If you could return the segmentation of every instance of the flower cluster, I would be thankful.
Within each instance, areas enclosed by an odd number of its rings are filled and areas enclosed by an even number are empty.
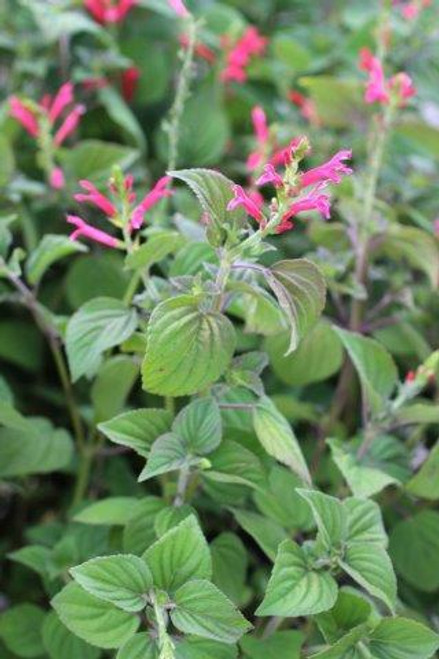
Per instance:
[[[47,166],[50,184],[55,188],[60,188],[64,186],[64,178],[62,170],[54,164],[54,153],[64,142],[69,135],[77,128],[81,116],[85,111],[85,107],[81,104],[74,104],[73,87],[72,82],[65,82],[53,98],[47,94],[38,103],[28,100],[22,100],[16,96],[10,97],[10,113],[24,128],[31,136],[39,141]],[[67,114],[64,113],[71,106]],[[59,122],[64,114],[64,119]]]
[[[96,21],[103,25],[119,23],[123,21],[130,10],[136,4],[136,0],[84,0],[84,5],[87,10],[93,17]]]
[[[310,150],[308,140],[302,136],[293,140],[287,148],[276,153],[274,159],[264,165],[262,173],[255,182],[256,186],[261,187],[267,185],[274,186],[276,193],[276,198],[272,200],[270,207],[270,217],[268,221],[263,212],[264,201],[260,195],[247,192],[239,185],[233,185],[234,198],[228,203],[228,211],[241,207],[264,228],[270,223],[276,233],[282,233],[289,230],[293,227],[292,218],[303,212],[310,211],[319,211],[324,218],[330,218],[330,196],[325,190],[330,183],[340,183],[343,176],[352,174],[352,169],[345,164],[346,160],[350,159],[352,154],[350,150],[341,150],[325,163],[319,166],[303,172],[299,171],[299,163]],[[283,166],[285,170],[279,171],[278,166]]]
[[[221,78],[224,82],[235,81],[241,83],[247,81],[247,69],[252,57],[264,55],[267,44],[267,39],[261,35],[255,27],[251,26],[247,28],[242,36],[228,52],[226,60],[226,66],[221,74]],[[224,39],[224,47],[228,46],[227,39]]]
[[[383,67],[379,58],[373,55],[369,49],[365,48],[360,51],[360,60],[359,65],[361,70],[367,72],[369,76],[365,93],[365,101],[370,104],[377,102],[384,105],[389,105],[394,99],[399,106],[404,105],[407,100],[416,94],[416,90],[410,77],[407,73],[403,72],[398,73],[387,80],[385,77]]]
[[[114,226],[120,229],[127,227],[128,233],[140,229],[144,222],[145,214],[162,199],[171,195],[172,191],[167,187],[170,181],[168,176],[162,177],[140,202],[136,202],[136,196],[133,190],[133,177],[130,175],[123,177],[119,172],[109,182],[110,198],[102,193],[88,180],[80,180],[80,187],[85,191],[74,195],[75,200],[80,203],[85,203],[93,205],[105,214],[107,220]],[[123,248],[123,243],[115,237],[88,224],[80,217],[73,215],[67,215],[67,222],[77,227],[70,236],[73,240],[82,236],[109,247],[118,248]]]

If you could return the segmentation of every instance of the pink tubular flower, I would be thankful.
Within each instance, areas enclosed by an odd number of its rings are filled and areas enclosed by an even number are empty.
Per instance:
[[[240,185],[233,185],[232,188],[234,199],[230,200],[227,206],[228,211],[234,210],[240,206],[244,208],[246,212],[258,222],[264,221],[263,215],[261,210],[262,206],[261,202],[249,196]]]
[[[184,0],[168,0],[168,3],[171,8],[178,16],[184,18],[188,16],[189,12],[186,7],[183,1]]]
[[[73,85],[70,81],[61,86],[53,101],[48,109],[48,115],[51,123],[54,123],[68,105],[73,102]]]
[[[315,210],[321,213],[324,218],[329,219],[330,215],[330,199],[328,194],[320,192],[326,184],[322,183],[314,188],[302,198],[294,202],[291,205],[284,218],[288,219],[302,212]]]
[[[79,193],[74,195],[75,200],[81,203],[89,203],[95,206],[104,212],[109,217],[113,217],[117,214],[117,209],[107,197],[97,190],[97,189],[89,180],[81,180],[79,183],[80,187],[87,191],[87,194]]]
[[[144,221],[144,214],[162,199],[170,196],[174,193],[170,190],[166,188],[172,178],[168,176],[164,176],[158,181],[152,189],[134,209],[131,216],[130,225],[132,229],[136,230],[140,228]]]
[[[108,247],[115,248],[119,247],[119,241],[112,236],[104,232],[89,225],[83,220],[80,217],[72,215],[67,215],[67,222],[77,227],[70,236],[71,240],[76,240],[79,236],[83,236]]]
[[[77,127],[79,123],[81,115],[85,113],[85,106],[81,105],[76,105],[73,109],[68,115],[60,127],[57,131],[54,137],[54,142],[56,146],[60,146],[64,141]]]
[[[386,104],[389,100],[389,96],[383,69],[382,65],[379,59],[371,53],[369,49],[362,49],[360,52],[360,68],[368,73],[369,77],[366,88],[365,97],[366,103],[371,103],[378,102]]]
[[[136,4],[136,0],[84,0],[84,5],[88,12],[92,15],[95,20],[103,25],[122,22],[132,7]]]
[[[275,187],[282,187],[283,183],[283,179],[276,171],[272,164],[268,163],[264,167],[263,173],[255,182],[257,186],[261,186],[269,184],[273,185]]]
[[[249,154],[247,161],[247,168],[251,171],[258,168],[264,162],[264,154],[269,138],[269,129],[268,129],[266,116],[264,110],[259,106],[255,106],[252,110],[251,114],[254,131],[258,147],[256,150]]]
[[[36,138],[39,133],[39,128],[37,119],[32,111],[25,106],[16,96],[10,97],[10,113],[25,129],[32,137]]]
[[[261,36],[255,27],[249,26],[241,37],[227,55],[226,67],[221,74],[221,78],[224,82],[233,81],[243,83],[247,78],[247,74],[246,69],[250,62],[252,56],[260,56],[264,53],[267,43],[267,39]]]
[[[416,89],[411,78],[408,74],[404,72],[400,72],[391,78],[389,82],[391,89],[397,90],[400,100],[400,104],[403,105],[406,100],[407,100],[416,94]]]
[[[60,189],[64,188],[65,184],[65,179],[63,171],[60,167],[54,167],[50,174],[49,182],[52,188],[56,189]]]
[[[435,219],[433,224],[435,236],[439,237],[439,218]]]
[[[307,187],[316,183],[327,182],[340,183],[343,176],[352,174],[353,170],[349,167],[345,165],[343,161],[352,158],[352,151],[344,149],[338,152],[327,162],[317,167],[313,168],[302,174],[301,179],[301,183],[302,187]]]
[[[122,94],[125,100],[129,103],[132,101],[135,95],[137,88],[138,81],[140,77],[140,70],[136,67],[130,67],[124,71],[121,76],[121,82]]]
[[[275,166],[285,166],[289,165],[296,154],[300,151],[306,156],[311,150],[307,139],[305,136],[300,136],[295,138],[285,147],[274,152],[270,159],[270,163]]]

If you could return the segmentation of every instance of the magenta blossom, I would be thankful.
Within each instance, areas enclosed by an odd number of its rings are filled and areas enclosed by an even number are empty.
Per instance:
[[[416,90],[410,77],[406,72],[400,72],[388,80],[385,79],[383,68],[380,60],[367,49],[360,50],[360,69],[366,71],[369,75],[364,98],[367,103],[373,103],[378,102],[384,105],[388,105],[391,101],[391,97],[396,95],[399,106],[403,106],[408,99],[416,94]]]
[[[253,126],[257,144],[257,149],[250,154],[247,160],[247,169],[252,170],[257,169],[263,162],[269,139],[269,131],[266,116],[264,110],[259,106],[255,106],[252,110],[251,114]]]
[[[88,224],[78,216],[68,215],[67,220],[68,223],[77,227],[70,236],[71,240],[76,240],[78,237],[83,236],[108,247],[115,248],[121,247],[120,241],[105,232],[95,228]]]
[[[84,6],[97,22],[103,25],[119,23],[123,21],[130,10],[136,4],[136,0],[84,0]]]
[[[145,213],[162,199],[170,196],[174,193],[167,187],[171,179],[169,176],[164,176],[157,182],[153,188],[133,210],[130,223],[132,229],[139,229],[142,225],[144,221],[144,217]]]
[[[168,0],[168,3],[172,10],[173,9],[178,16],[183,18],[188,17],[189,13],[183,1],[184,0]]]
[[[261,208],[262,208],[262,203],[260,199],[258,200],[246,193],[244,189],[239,185],[233,185],[232,188],[234,199],[230,200],[227,206],[227,210],[231,211],[241,206],[245,209],[246,212],[258,222],[262,222],[264,218]]]
[[[275,187],[283,187],[283,179],[276,171],[272,164],[268,163],[264,167],[263,173],[255,182],[257,186],[261,186],[269,184],[273,185]]]
[[[74,195],[74,199],[80,203],[89,203],[95,206],[104,212],[109,217],[114,217],[117,213],[117,209],[113,203],[104,195],[100,192],[97,189],[89,180],[81,180],[79,183],[80,187],[84,189],[88,193],[78,193]]]
[[[352,151],[344,149],[338,152],[328,161],[320,166],[313,168],[303,173],[300,180],[302,187],[307,187],[314,184],[324,182],[340,183],[343,176],[352,174],[353,170],[349,167],[345,165],[344,161],[352,158]]]
[[[253,56],[261,56],[265,51],[267,43],[267,39],[261,36],[255,27],[251,26],[246,29],[243,35],[236,43],[227,56],[226,67],[221,74],[221,78],[224,82],[233,81],[243,83],[247,78],[247,68]]]
[[[39,127],[38,122],[34,114],[20,99],[15,96],[10,98],[10,113],[25,129],[34,138],[38,137],[39,131]]]
[[[300,213],[307,211],[319,211],[325,219],[330,219],[330,199],[328,193],[322,193],[321,190],[327,185],[323,183],[314,188],[301,198],[291,204],[288,210],[283,216],[282,221],[287,220]]]
[[[54,167],[50,173],[49,182],[51,187],[57,190],[64,188],[65,184],[65,179],[63,171],[60,167]]]

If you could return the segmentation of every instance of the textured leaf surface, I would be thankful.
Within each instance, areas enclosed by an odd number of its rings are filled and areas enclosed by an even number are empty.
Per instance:
[[[99,430],[112,441],[123,446],[127,446],[131,448],[143,457],[147,457],[150,449],[155,439],[169,430],[171,426],[172,418],[171,414],[167,410],[150,408],[135,410],[121,414],[106,422],[99,424]]]
[[[73,382],[77,381],[83,375],[91,376],[95,375],[101,362],[103,352],[122,343],[134,332],[137,324],[137,316],[135,311],[126,307],[122,302],[116,299],[102,297],[91,300],[82,306],[71,318],[67,326],[66,339],[66,347],[68,360]]]
[[[200,311],[190,296],[181,296],[164,301],[155,308],[148,325],[146,354],[142,367],[143,386],[146,391],[171,396],[179,396],[197,393],[214,382],[221,376],[231,359],[235,348],[235,330],[227,317],[218,313]]]
[[[324,277],[316,265],[305,259],[278,261],[265,274],[267,282],[275,294],[289,321],[291,333],[290,342],[287,353],[292,352],[298,347],[300,341],[313,326],[322,312],[326,301],[326,286]]]

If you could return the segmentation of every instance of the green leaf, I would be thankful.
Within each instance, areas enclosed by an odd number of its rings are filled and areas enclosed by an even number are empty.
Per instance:
[[[290,342],[287,353],[294,351],[298,346],[300,342],[315,324],[323,310],[326,300],[326,285],[323,275],[314,263],[305,259],[279,261],[264,271],[266,280],[276,296],[280,305],[288,319],[291,332]]]
[[[263,491],[259,490],[253,493],[253,497],[258,508],[263,514],[276,521],[289,531],[293,532],[299,529],[309,530],[315,524],[308,503],[301,498],[297,492],[297,490],[302,484],[298,476],[286,468],[280,465],[274,465],[269,474],[269,484],[267,489]]]
[[[147,347],[142,369],[143,386],[146,391],[169,396],[178,396],[194,394],[206,388],[216,381],[226,369],[233,355],[236,340],[233,325],[226,316],[212,311],[208,312],[201,311],[190,296],[180,296],[160,303],[151,315],[147,331]]]
[[[226,531],[218,535],[210,545],[212,561],[213,571],[212,581],[219,589],[237,605],[242,604],[246,596],[246,590],[245,585],[248,562],[247,551],[243,543],[239,537],[233,533]]]
[[[172,427],[173,431],[183,440],[187,450],[198,455],[204,455],[209,453],[218,447],[221,441],[222,429],[222,425],[220,411],[218,405],[214,399],[209,397],[196,399],[188,405],[179,413],[174,422]]]
[[[123,169],[130,167],[139,156],[139,152],[133,148],[113,143],[96,140],[83,140],[72,148],[62,149],[60,154],[61,160],[70,171],[72,180],[76,180],[87,179],[91,180],[96,184],[103,182],[111,175],[111,171],[114,166],[118,165]]]
[[[69,435],[65,430],[53,428],[47,419],[35,418],[28,418],[26,422],[26,426],[21,429],[17,428],[0,428],[0,477],[13,477],[31,474],[46,473],[61,470],[68,466],[73,454],[73,444]]]
[[[96,374],[100,365],[103,353],[107,350],[118,345],[128,338],[136,330],[137,320],[137,315],[135,311],[126,307],[122,302],[116,299],[102,297],[91,300],[82,306],[71,318],[67,326],[66,339],[66,348],[68,360],[73,382],[77,381],[83,375],[90,377]]]
[[[75,253],[88,251],[87,247],[81,243],[72,240],[66,236],[53,234],[46,234],[35,249],[30,255],[26,264],[26,273],[28,281],[33,285],[39,282],[46,271],[52,264],[65,257]]]
[[[349,545],[370,543],[382,546],[387,548],[388,540],[384,527],[380,508],[377,503],[373,501],[351,497],[343,500],[343,506],[347,515],[347,531],[346,540]]]
[[[277,615],[275,616],[295,617],[316,614],[329,609],[334,605],[337,597],[337,584],[333,577],[326,571],[313,568],[309,565],[306,554],[302,548],[291,540],[286,540],[279,547],[273,569],[263,601],[256,611],[256,615],[264,616]]]
[[[123,408],[127,398],[138,376],[139,370],[138,366],[133,358],[123,355],[117,355],[105,361],[100,368],[91,390],[91,399],[94,407],[95,419],[98,422],[104,421],[111,418],[120,413]]]
[[[418,473],[407,483],[406,488],[411,494],[429,500],[439,500],[439,442],[438,440],[433,448],[432,448],[428,457],[422,465]]]
[[[357,76],[353,79],[340,79],[339,77],[319,74],[318,76],[301,77],[300,82],[316,106],[318,115],[323,120],[324,125],[336,128],[342,128],[357,125],[360,116],[364,120],[367,109],[364,103],[362,85]]]
[[[255,454],[238,443],[231,440],[227,440],[222,442],[220,447],[215,450],[209,457],[211,465],[211,469],[203,472],[203,477],[212,480],[222,483],[234,483],[250,486],[248,487],[258,488],[265,485],[265,474],[262,468],[261,462]]]
[[[40,608],[32,604],[25,603],[9,608],[0,615],[0,636],[7,648],[17,656],[30,659],[41,656],[44,652],[41,635],[41,630],[45,615],[45,612]]]
[[[367,625],[360,625],[349,632],[335,643],[332,647],[316,654],[312,655],[311,659],[362,659],[366,657],[369,659],[373,659],[364,646],[359,649],[357,644],[361,642],[366,636],[367,632]]]
[[[255,431],[258,438],[267,453],[289,467],[305,482],[311,484],[311,479],[307,465],[303,456],[298,442],[288,422],[278,410],[272,401],[267,397],[263,397],[255,406],[253,410],[253,422]]]
[[[304,638],[301,632],[293,630],[279,631],[272,634],[267,638],[251,635],[244,637],[240,642],[241,649],[243,650],[245,659],[278,659],[282,658],[295,659],[300,659],[300,651]]]
[[[184,466],[190,466],[198,463],[200,458],[191,458],[182,439],[172,431],[159,437],[154,443],[151,448],[146,466],[144,468],[140,474],[138,480],[144,481],[158,475],[181,469]]]
[[[8,554],[8,558],[25,566],[34,571],[44,578],[48,575],[48,569],[51,559],[51,550],[47,547],[40,545],[28,545]]]
[[[133,497],[110,497],[88,505],[73,517],[74,521],[80,522],[85,524],[100,525],[125,525],[132,514],[135,507],[140,501]]]
[[[439,512],[431,510],[424,510],[409,518],[399,522],[394,526],[390,535],[389,551],[397,571],[403,578],[415,588],[427,592],[433,592],[439,588]]]
[[[342,365],[343,353],[340,341],[333,329],[327,322],[319,322],[303,339],[296,351],[285,356],[289,343],[289,333],[285,332],[269,337],[265,341],[264,346],[267,351],[272,368],[279,379],[291,386],[302,386],[312,383],[326,380],[338,371]]]
[[[398,618],[384,619],[377,625],[370,636],[369,648],[374,659],[430,659],[439,647],[439,638],[438,634],[416,621],[410,619]]]
[[[330,447],[333,460],[346,480],[353,494],[360,497],[370,497],[392,484],[400,484],[410,475],[406,449],[400,441],[390,436],[377,436],[364,456],[358,456],[358,449],[362,442],[356,441],[347,443],[336,439],[326,441]]]
[[[175,252],[185,242],[180,234],[174,231],[161,231],[149,235],[147,241],[131,254],[126,257],[126,266],[131,269],[136,270],[143,270],[147,271],[155,264],[160,262],[167,256]]]
[[[317,491],[298,489],[298,494],[307,501],[311,508],[318,530],[318,534],[317,539],[321,542],[325,549],[329,549],[340,546],[346,537],[347,533],[347,514],[342,502],[335,498]]]
[[[256,513],[250,511],[235,509],[235,507],[232,511],[235,518],[238,523],[255,541],[270,560],[274,561],[281,542],[288,538],[288,534],[280,524],[275,521]]]
[[[356,627],[368,621],[372,613],[372,606],[364,597],[352,590],[345,589],[339,591],[337,600],[333,608],[329,611],[317,615],[316,620],[317,624],[327,643],[334,643]]]
[[[80,255],[73,260],[69,266],[65,282],[65,292],[68,304],[74,310],[91,300],[100,297],[110,297],[122,300],[129,283],[129,273],[123,270],[123,258],[119,252],[106,250],[108,251],[94,251],[92,255]]]
[[[77,584],[72,581],[56,595],[52,601],[52,605],[61,620],[69,630],[92,645],[106,649],[119,648],[136,632],[140,622],[138,617],[117,608],[112,604],[104,601],[88,593]]]
[[[146,551],[143,556],[152,573],[155,586],[169,592],[175,591],[187,581],[194,579],[210,579],[212,571],[211,559],[208,546],[196,518],[192,515],[166,533],[150,547]]]
[[[166,508],[166,504],[161,498],[153,496],[147,496],[140,500],[137,505],[133,508],[132,513],[123,531],[123,547],[124,551],[137,554],[142,554],[157,538],[154,524],[158,514]]]
[[[378,250],[379,254],[398,261],[402,259],[407,260],[408,264],[414,268],[424,272],[429,279],[432,289],[436,290],[439,279],[439,251],[436,239],[425,231],[415,227],[407,226],[397,223],[391,223],[379,244]]]
[[[211,640],[195,636],[188,636],[176,645],[175,655],[177,659],[237,659],[238,655],[237,651],[237,647]]]
[[[439,406],[429,401],[419,402],[407,405],[406,405],[396,412],[396,419],[399,425],[424,424],[439,424]]]
[[[231,211],[227,211],[227,205],[232,200],[233,196],[232,188],[233,182],[220,173],[214,170],[204,169],[190,169],[168,172],[169,175],[186,183],[196,196],[208,220],[220,233],[225,225],[235,222],[241,222],[245,216],[241,208]]]
[[[42,637],[45,650],[51,659],[60,659],[61,656],[64,659],[96,659],[101,655],[98,649],[88,644],[70,632],[64,624],[59,619],[55,612],[50,612],[45,618],[42,629]]]
[[[118,651],[115,659],[157,659],[159,658],[157,647],[150,635],[147,633],[143,632],[136,634],[127,641]]]
[[[394,573],[392,564],[388,555],[384,548],[376,544],[369,545],[368,543],[359,542],[347,547],[343,560],[339,560],[340,567],[353,579],[368,592],[373,596],[383,601],[393,613],[396,601],[396,579]]]
[[[98,428],[108,439],[117,444],[131,448],[137,453],[143,457],[147,457],[153,442],[161,435],[170,430],[172,419],[170,412],[166,410],[150,408],[148,409],[139,409],[124,413],[104,423],[99,424]]]
[[[204,580],[193,580],[181,586],[176,592],[174,598],[176,608],[172,609],[170,614],[173,624],[182,632],[228,643],[234,643],[251,628],[251,624],[246,620],[227,597],[212,584]]]
[[[98,91],[98,96],[100,101],[111,119],[119,126],[120,126],[128,138],[128,142],[139,149],[143,153],[146,149],[146,142],[143,130],[136,117],[130,108],[113,86],[106,86]]]
[[[394,389],[398,379],[398,373],[393,359],[384,347],[375,340],[353,332],[349,332],[338,327],[334,327],[358,373],[365,396],[373,412],[378,412],[389,397]]]
[[[130,612],[140,611],[146,607],[146,596],[152,585],[152,575],[144,561],[135,555],[127,554],[116,555],[94,558],[71,569],[70,573],[79,585],[91,594],[105,601],[110,602],[120,609]]]

